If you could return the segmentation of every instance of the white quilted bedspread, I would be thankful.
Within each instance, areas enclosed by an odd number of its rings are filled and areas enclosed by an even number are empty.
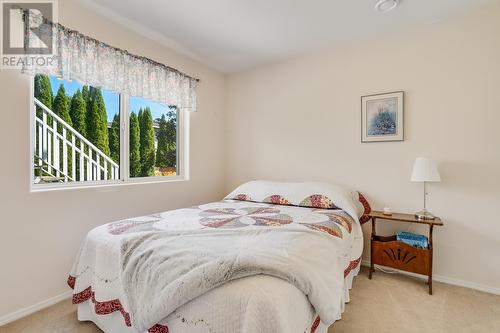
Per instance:
[[[361,236],[360,223],[343,210],[330,210],[226,200],[219,202],[110,223],[90,231],[84,242],[71,272],[70,283],[74,288],[73,302],[79,304],[79,318],[92,320],[107,332],[194,332],[244,332],[248,333],[267,332],[303,332],[308,331],[318,312],[326,325],[340,318],[344,303],[347,299],[344,271],[352,259],[360,256],[359,240]],[[149,250],[161,248],[162,234],[169,243],[176,237],[194,234],[252,235],[249,239],[256,240],[255,235],[266,235],[267,241],[252,243],[252,247],[263,246],[255,252],[261,262],[267,262],[277,269],[253,269],[251,274],[233,275],[242,278],[209,284],[210,288],[201,293],[193,292],[187,298],[181,295],[167,306],[176,293],[162,294],[172,282],[172,277],[160,283],[162,272],[154,267],[137,265],[141,260],[134,258],[136,265],[127,266],[131,258],[140,252],[134,252],[134,241],[142,251],[142,257],[150,255]],[[174,269],[184,265],[179,276],[186,275],[190,260],[169,268]],[[156,243],[151,249],[142,241],[152,235]],[[211,242],[217,242],[217,236],[208,236]],[[129,282],[137,283],[142,278],[140,289]],[[182,240],[177,248],[182,257]],[[162,268],[165,275],[170,266],[166,265]],[[91,316],[92,312],[106,316]],[[170,255],[176,248],[169,248]],[[195,266],[200,262],[192,261]],[[228,248],[228,253],[235,249]]]

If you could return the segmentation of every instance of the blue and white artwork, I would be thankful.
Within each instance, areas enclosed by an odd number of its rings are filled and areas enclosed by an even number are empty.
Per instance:
[[[366,109],[367,115],[367,133],[369,136],[390,135],[397,135],[397,113],[398,103],[397,98],[386,98],[375,100],[367,101]]]
[[[401,91],[397,92],[388,93],[364,96],[362,98],[362,142],[400,141],[404,141],[403,126],[403,106],[404,92]]]

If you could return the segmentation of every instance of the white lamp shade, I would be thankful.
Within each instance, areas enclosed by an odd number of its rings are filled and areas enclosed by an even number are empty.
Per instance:
[[[435,162],[427,158],[423,157],[419,157],[415,160],[411,177],[411,182],[440,182],[441,178]]]

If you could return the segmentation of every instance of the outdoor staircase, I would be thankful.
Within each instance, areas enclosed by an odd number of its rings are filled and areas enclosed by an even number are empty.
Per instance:
[[[80,181],[98,181],[119,179],[119,165],[95,146],[77,131],[36,98],[33,99],[36,109],[34,127],[34,183],[62,183]]]
[[[42,159],[42,165],[34,165],[35,177],[34,182],[37,183],[60,183],[65,182],[65,177],[59,176],[61,177],[57,177],[50,172],[48,170],[48,164],[44,161]],[[36,155],[35,158],[37,158]]]

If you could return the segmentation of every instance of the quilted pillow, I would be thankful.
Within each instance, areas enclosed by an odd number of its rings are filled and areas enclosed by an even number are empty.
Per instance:
[[[364,209],[363,214],[360,218],[359,220],[361,224],[363,224],[369,221],[371,216],[367,215],[371,213],[371,206],[363,195],[362,193],[358,192],[358,199],[359,201],[362,205]]]
[[[353,207],[354,205],[348,191],[338,186],[332,184],[315,182],[301,183],[288,183],[265,181],[251,181],[238,187],[225,198],[226,199],[269,203],[273,204],[298,206],[325,209],[344,209],[343,206]]]

